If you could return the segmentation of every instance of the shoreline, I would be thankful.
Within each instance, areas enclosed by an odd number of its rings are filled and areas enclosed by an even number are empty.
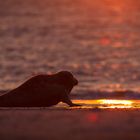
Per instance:
[[[49,107],[0,107],[0,110],[43,110],[47,109],[54,110],[112,110],[110,109],[115,110],[140,110],[140,100],[126,100],[122,99],[124,100],[116,99],[101,99],[95,100],[97,99],[91,100],[91,99],[89,100],[85,99],[87,100],[80,99],[82,100],[77,99],[79,100],[72,100],[73,103],[81,105],[82,106],[71,107],[70,108],[67,104],[63,103],[60,102],[59,104]]]

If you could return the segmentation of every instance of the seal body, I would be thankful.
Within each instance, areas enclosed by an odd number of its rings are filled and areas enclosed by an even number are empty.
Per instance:
[[[77,79],[73,77],[73,76],[70,72],[66,71],[62,71],[52,75],[47,75],[43,74],[32,77],[26,81],[18,87],[8,92],[1,96],[0,97],[0,107],[46,107],[50,106],[55,105],[60,102],[62,102],[66,103],[70,106],[76,106],[76,104],[73,104],[69,97],[69,95],[73,87],[78,84],[78,83]]]

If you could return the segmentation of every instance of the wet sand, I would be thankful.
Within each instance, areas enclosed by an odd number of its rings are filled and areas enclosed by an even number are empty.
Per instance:
[[[21,140],[25,139],[36,140],[36,139],[43,140],[82,140],[89,139],[99,140],[103,139],[105,140],[109,139],[118,140],[126,140],[134,139],[132,140],[140,139],[140,133],[139,135],[140,127],[140,110],[138,109],[95,109],[56,109],[49,108],[45,109],[12,109],[0,110],[0,140]]]

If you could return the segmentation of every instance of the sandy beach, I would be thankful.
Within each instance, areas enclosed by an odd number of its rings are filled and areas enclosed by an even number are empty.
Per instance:
[[[0,140],[23,140],[27,139],[42,140],[83,140],[87,139],[102,140],[102,139],[106,140],[110,139],[115,140],[128,140],[132,139],[133,140],[140,139],[140,133],[139,135],[140,127],[140,110],[136,109],[135,110],[129,109],[124,109],[120,110],[116,109],[103,110],[93,109],[86,110],[82,109],[56,109],[49,108],[45,109],[12,109],[0,110]]]

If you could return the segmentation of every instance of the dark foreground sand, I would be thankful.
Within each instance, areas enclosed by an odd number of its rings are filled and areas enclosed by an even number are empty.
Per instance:
[[[4,110],[0,110],[0,140],[27,140],[25,139],[33,140],[37,140],[35,139],[42,140],[99,140],[103,139],[106,140],[110,139],[115,140],[136,140],[136,139],[140,140],[140,110],[131,110],[127,109],[119,110],[104,110],[92,109],[88,110],[78,109],[73,110],[73,109],[70,110],[64,109],[11,109]]]

